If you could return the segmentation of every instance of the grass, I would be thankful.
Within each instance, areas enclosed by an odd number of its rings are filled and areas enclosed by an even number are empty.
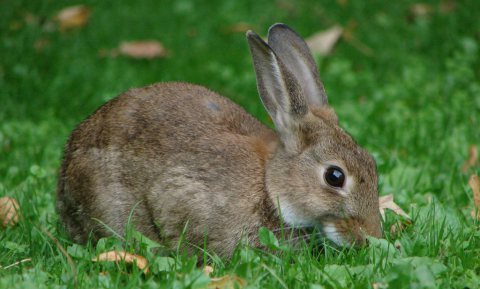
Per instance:
[[[95,248],[73,244],[62,230],[54,207],[56,175],[65,141],[73,127],[103,103],[126,89],[161,81],[178,80],[202,84],[231,98],[265,123],[267,118],[256,93],[254,74],[244,34],[228,32],[227,27],[243,21],[250,24],[263,36],[270,24],[283,21],[305,36],[337,24],[350,28],[356,41],[343,40],[330,57],[317,57],[323,81],[342,125],[375,156],[379,168],[381,194],[394,194],[397,203],[413,217],[413,224],[400,233],[391,234],[389,228],[399,217],[389,213],[385,225],[385,239],[373,240],[370,247],[362,249],[309,248],[293,249],[266,238],[265,243],[280,254],[270,254],[241,245],[232,260],[213,259],[214,275],[235,274],[247,280],[249,288],[371,288],[375,282],[379,288],[476,288],[480,282],[480,224],[471,218],[472,194],[467,182],[470,173],[480,172],[478,165],[465,174],[460,170],[470,144],[480,145],[480,41],[479,2],[472,0],[458,2],[452,11],[440,11],[438,1],[427,1],[435,10],[427,15],[414,17],[409,10],[414,1],[298,1],[294,4],[287,1],[188,1],[82,1],[93,9],[87,27],[63,33],[48,30],[49,20],[60,8],[80,2],[46,0],[42,1],[19,1],[0,1],[0,195],[18,198],[23,219],[17,226],[0,232],[0,288],[72,288],[76,277],[77,288],[200,288],[209,282],[198,267],[196,259],[177,252],[170,256],[153,253],[152,245],[133,232],[124,243],[114,238],[105,239]],[[97,56],[99,50],[115,48],[122,40],[159,39],[171,52],[171,57],[152,61]],[[136,267],[128,268],[123,264],[90,262],[92,256],[114,248],[123,248],[146,256],[151,265],[151,273],[145,276]],[[27,258],[32,260],[8,268],[4,267]],[[41,49],[33,48],[39,40],[47,44]],[[61,251],[68,250],[71,260]]]

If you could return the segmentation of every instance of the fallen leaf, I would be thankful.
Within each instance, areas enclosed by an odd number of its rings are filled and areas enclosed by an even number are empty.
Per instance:
[[[476,146],[475,145],[471,145],[469,148],[468,152],[469,156],[468,158],[462,166],[462,172],[465,173],[472,167],[477,163],[478,159],[478,150]]]
[[[296,5],[292,1],[282,0],[278,0],[280,1],[276,1],[275,4],[276,8],[289,12],[289,15],[296,14],[297,10],[298,10]]]
[[[26,12],[24,15],[24,22],[28,25],[35,26],[39,25],[40,21],[40,18],[36,15],[30,12]]]
[[[472,219],[476,219],[480,220],[480,214],[477,214],[476,210],[474,209],[472,209],[470,213],[470,214],[472,218]]]
[[[20,21],[16,20],[13,20],[15,21],[10,22],[9,27],[10,30],[15,31],[20,29],[20,27],[21,29],[23,25]]]
[[[412,4],[409,9],[410,13],[415,17],[418,17],[425,16],[433,12],[434,8],[430,5],[425,3],[414,3],[416,4]]]
[[[383,283],[379,282],[380,283],[372,283],[372,289],[379,289],[388,288],[388,284]]]
[[[196,27],[190,27],[192,28],[188,29],[187,34],[188,37],[192,38],[197,36],[198,35],[198,31]]]
[[[206,288],[211,289],[228,289],[241,288],[246,286],[246,281],[243,279],[235,275],[227,275],[217,278],[211,278],[211,282],[208,284]]]
[[[138,59],[150,59],[167,56],[168,52],[165,48],[162,43],[154,40],[146,40],[144,41],[122,42],[119,47],[118,52],[119,54],[130,57]]]
[[[114,262],[123,261],[127,263],[135,263],[137,267],[141,270],[146,274],[149,272],[148,265],[148,261],[142,256],[129,253],[122,251],[108,251],[110,252],[102,253],[98,256],[97,257],[92,259],[92,261],[96,262],[105,261],[109,261]]]
[[[394,198],[392,194],[391,194],[379,197],[379,209],[383,220],[385,220],[385,210],[388,209],[392,210],[395,214],[400,215],[404,217],[409,220],[411,219],[409,215],[404,212],[394,201]]]
[[[34,49],[38,52],[39,52],[45,49],[44,48],[48,47],[50,43],[48,39],[42,38],[40,38],[34,42]]]
[[[54,18],[58,22],[60,31],[64,31],[75,28],[83,27],[88,21],[89,17],[91,13],[90,9],[84,5],[73,6],[67,7],[59,11]]]
[[[456,2],[451,0],[446,0],[448,1],[442,1],[439,5],[439,11],[445,14],[452,12],[457,8],[457,4]]]
[[[403,222],[402,221],[398,221],[393,224],[390,228],[390,231],[391,235],[395,235],[401,232],[407,228],[407,226],[411,225],[413,223],[409,220],[407,220]]]
[[[241,22],[225,27],[223,31],[228,34],[237,33],[244,33],[249,30],[253,30],[253,26],[251,24],[244,22]]]
[[[313,53],[317,53],[321,55],[326,55],[330,54],[342,35],[343,29],[340,25],[335,25],[327,30],[313,34],[313,35],[306,39],[307,44],[310,48]]]
[[[19,205],[17,201],[13,198],[9,197],[3,197],[1,198],[0,199],[0,221],[3,228],[9,227],[13,227],[17,222],[18,224],[19,216]]]
[[[473,194],[474,204],[477,211],[480,211],[480,180],[477,174],[472,174],[469,179],[468,183],[472,190]],[[475,208],[471,213],[473,218],[475,218]],[[478,215],[477,214],[477,218],[480,219],[480,216]]]
[[[118,55],[119,54],[117,49],[112,49],[102,48],[98,51],[97,55],[102,58],[109,57],[117,57]]]
[[[226,275],[221,277],[215,278],[211,278],[211,282],[204,288],[213,289],[226,289],[241,288],[245,286],[247,282],[243,279],[235,275]],[[203,272],[206,276],[210,277],[211,273],[215,272],[214,271],[213,267],[207,265],[203,268]]]

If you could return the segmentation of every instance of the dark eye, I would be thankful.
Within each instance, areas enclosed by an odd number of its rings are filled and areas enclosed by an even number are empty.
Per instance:
[[[345,175],[342,169],[336,166],[329,166],[325,172],[324,177],[325,181],[331,186],[339,188],[343,187],[345,180]]]

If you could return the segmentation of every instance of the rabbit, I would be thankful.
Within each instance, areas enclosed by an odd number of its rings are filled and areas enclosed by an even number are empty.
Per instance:
[[[276,232],[281,227],[313,228],[338,246],[364,245],[367,234],[379,238],[382,234],[379,209],[375,160],[339,126],[336,114],[330,106],[313,57],[305,41],[289,27],[282,23],[271,26],[268,33],[268,44],[252,31],[246,33],[255,71],[260,98],[274,125],[275,131],[261,123],[232,101],[198,85],[178,82],[154,84],[143,88],[130,89],[102,106],[74,129],[66,145],[57,188],[57,209],[66,230],[75,242],[83,243],[116,233],[122,235],[130,223],[144,235],[171,248],[175,248],[181,239],[186,246],[206,249],[220,256],[229,257],[242,239],[255,246],[261,246],[257,232],[262,226]]]

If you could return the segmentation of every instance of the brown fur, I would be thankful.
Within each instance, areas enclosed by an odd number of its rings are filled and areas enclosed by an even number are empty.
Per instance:
[[[66,146],[58,184],[58,210],[67,230],[76,242],[85,243],[92,232],[94,240],[112,234],[103,223],[119,234],[123,235],[130,215],[133,211],[132,224],[145,235],[174,248],[187,224],[185,242],[193,246],[202,247],[206,237],[208,249],[222,256],[230,256],[240,239],[246,237],[255,245],[259,245],[256,235],[261,225],[274,230],[281,225],[279,205],[293,206],[299,217],[308,221],[308,226],[321,226],[323,221],[333,219],[338,223],[351,217],[358,221],[357,232],[362,226],[370,234],[380,236],[376,171],[373,159],[363,150],[339,127],[335,113],[327,106],[323,88],[318,79],[309,90],[319,89],[322,100],[318,101],[305,96],[306,89],[293,73],[287,73],[293,64],[276,59],[283,79],[268,75],[270,68],[258,67],[273,60],[270,48],[248,34],[249,42],[254,58],[260,94],[277,128],[277,133],[263,125],[233,102],[201,86],[183,83],[162,83],[128,91],[105,104],[78,126],[72,133]],[[332,161],[340,163],[353,183],[352,191],[346,198],[327,185],[318,173],[320,167]],[[288,31],[278,31],[292,41],[301,41],[292,37]],[[272,86],[269,81],[280,81],[279,87]],[[281,96],[271,94],[280,87]]]

